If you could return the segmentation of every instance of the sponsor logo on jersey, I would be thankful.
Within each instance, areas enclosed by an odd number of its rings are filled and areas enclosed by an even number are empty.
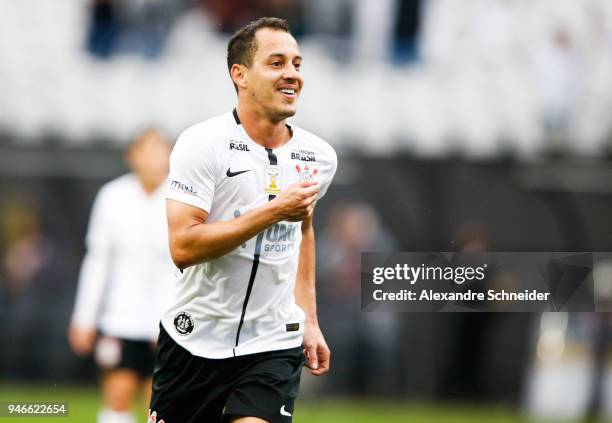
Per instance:
[[[294,242],[296,238],[295,233],[298,225],[292,225],[285,223],[278,223],[268,228],[265,233],[265,239],[267,242],[264,247],[264,252],[280,253],[294,250]]]
[[[175,180],[170,180],[169,183],[170,188],[176,191],[181,192],[192,194],[197,194],[197,191],[193,186],[185,184]]]
[[[229,149],[232,150],[241,151],[245,151],[247,152],[251,150],[248,147],[244,142],[240,140],[236,140],[232,139],[229,144]]]
[[[226,176],[231,177],[233,177],[250,171],[250,169],[237,171],[232,172],[230,168],[229,167],[226,173]]]
[[[175,316],[174,321],[174,325],[177,332],[181,335],[187,335],[192,332],[194,327],[194,323],[192,318],[189,313],[184,312],[180,312]]]
[[[314,179],[319,170],[314,167],[311,167],[307,164],[302,167],[298,164],[295,167],[295,168],[298,174],[298,178],[300,182],[315,180]]]
[[[299,149],[297,150],[292,150],[291,155],[291,159],[294,160],[298,160],[306,162],[316,162],[315,152],[308,150]]]

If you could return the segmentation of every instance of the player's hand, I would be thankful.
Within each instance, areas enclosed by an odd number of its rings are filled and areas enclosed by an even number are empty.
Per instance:
[[[92,352],[96,336],[96,329],[87,329],[79,327],[72,323],[69,328],[68,335],[69,343],[72,349],[76,354],[80,356],[84,356]]]
[[[303,341],[304,345],[304,352],[306,359],[306,366],[311,370],[311,375],[319,376],[328,372],[330,367],[330,357],[331,353],[329,348],[326,343],[321,331],[318,325],[306,324]]]
[[[278,195],[273,201],[278,208],[280,220],[294,221],[295,222],[304,220],[312,214],[316,202],[319,189],[316,181],[308,181],[293,184],[289,186]]]

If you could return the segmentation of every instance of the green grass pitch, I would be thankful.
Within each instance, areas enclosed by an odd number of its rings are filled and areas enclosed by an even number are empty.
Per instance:
[[[407,403],[346,400],[318,400],[307,398],[297,402],[293,420],[296,423],[375,423],[383,422],[390,423],[502,423],[531,423],[533,422],[513,412],[488,408],[442,406]],[[67,402],[69,406],[69,417],[0,417],[0,422],[27,423],[31,422],[64,423],[95,423],[97,410],[99,406],[99,391],[92,387],[66,387],[50,385],[21,386],[0,385],[0,401],[41,402]],[[143,400],[143,406],[138,415],[138,422],[146,423],[146,412]]]

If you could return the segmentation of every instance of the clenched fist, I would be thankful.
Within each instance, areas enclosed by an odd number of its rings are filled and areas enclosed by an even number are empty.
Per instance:
[[[314,181],[306,181],[304,182],[296,183],[289,186],[284,190],[273,200],[276,204],[280,220],[294,221],[295,222],[304,220],[311,215],[315,205],[319,191],[318,183]]]

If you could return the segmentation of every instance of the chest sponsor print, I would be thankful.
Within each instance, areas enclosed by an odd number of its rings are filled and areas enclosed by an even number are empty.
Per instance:
[[[233,151],[245,152],[249,152],[250,150],[247,144],[240,140],[231,139],[229,143],[229,147],[230,151],[235,150]]]
[[[316,157],[314,152],[309,150],[300,149],[296,149],[291,151],[291,156],[290,156],[292,160],[298,160],[304,162],[316,162]]]
[[[263,253],[278,254],[287,253],[295,251],[296,235],[296,231],[299,225],[294,225],[282,222],[271,226],[265,231],[264,238],[266,242],[263,247]]]

